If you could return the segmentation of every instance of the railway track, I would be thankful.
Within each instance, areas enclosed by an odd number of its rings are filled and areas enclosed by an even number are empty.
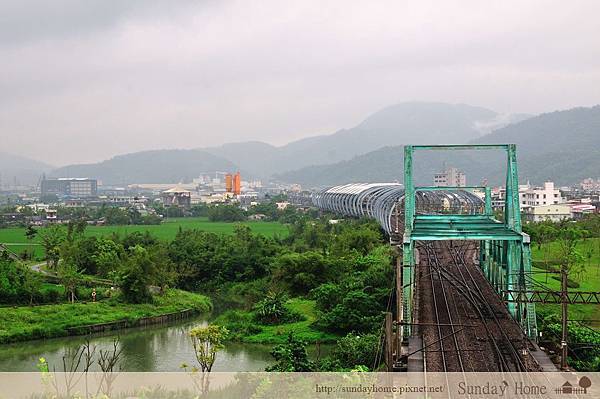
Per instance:
[[[523,372],[539,370],[539,367],[529,354],[528,342],[523,335],[519,326],[508,313],[500,300],[475,264],[468,259],[476,248],[468,242],[446,242],[422,242],[419,248],[423,258],[419,269],[420,299],[419,330],[422,336],[427,371],[456,372],[487,371],[496,372]]]

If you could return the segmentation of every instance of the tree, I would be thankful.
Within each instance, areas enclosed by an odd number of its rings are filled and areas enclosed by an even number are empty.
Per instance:
[[[285,372],[310,372],[315,370],[315,365],[309,358],[306,349],[306,342],[296,338],[290,331],[286,343],[275,346],[271,352],[271,354],[277,362],[274,365],[266,368],[266,371]]]
[[[372,368],[379,366],[376,364],[377,354],[383,348],[380,348],[381,342],[379,334],[368,334],[360,335],[353,333],[349,333],[344,337],[340,338],[337,342],[336,346],[333,350],[331,356],[342,368],[347,369],[362,365]]]
[[[125,210],[115,207],[106,208],[104,215],[106,225],[126,225],[130,224],[131,220],[129,213]]]
[[[315,252],[306,252],[304,253],[292,253],[284,254],[276,258],[273,264],[273,280],[277,283],[282,283],[293,295],[301,295],[306,294],[312,289],[325,282],[335,275],[331,262],[319,253]]]
[[[58,264],[60,257],[60,249],[62,244],[66,238],[65,232],[63,228],[57,225],[52,225],[42,230],[40,234],[45,253],[47,264],[50,269],[55,270]]]
[[[568,227],[560,230],[558,235],[559,251],[559,259],[561,263],[561,269],[565,271],[567,275],[574,274],[576,275],[582,272],[583,266],[583,256],[577,247],[581,241],[586,235],[588,232],[578,227]]]
[[[318,323],[324,328],[330,331],[341,332],[368,332],[372,331],[381,324],[382,316],[382,309],[375,297],[361,290],[353,290],[346,293],[340,301],[327,312],[322,314]]]
[[[23,272],[22,283],[22,289],[25,294],[29,296],[29,302],[31,306],[34,301],[34,297],[39,294],[42,284],[42,276],[38,273],[25,266],[21,268]]]
[[[100,237],[96,239],[96,251],[91,255],[91,259],[95,262],[98,274],[104,277],[108,277],[112,272],[116,272],[121,261],[120,256],[123,252],[123,247],[112,240]]]
[[[28,241],[32,241],[35,237],[37,235],[37,231],[32,225],[28,225],[25,232],[25,235]]]
[[[298,319],[299,315],[289,310],[285,305],[287,298],[280,294],[273,292],[269,292],[264,299],[260,300],[254,307],[255,316],[258,322],[265,324],[280,324],[280,323],[296,321]]]
[[[205,327],[195,327],[190,331],[190,335],[194,349],[196,358],[200,366],[202,372],[211,372],[213,366],[218,352],[225,347],[223,344],[229,332],[225,327],[217,325],[211,324]]]
[[[137,244],[135,247],[131,248],[124,265],[117,273],[117,281],[125,301],[131,303],[146,303],[152,301],[152,297],[148,289],[150,283],[154,272],[154,265],[148,251]]]
[[[79,270],[75,264],[71,260],[67,260],[62,262],[58,267],[57,273],[60,283],[65,287],[65,291],[69,293],[69,298],[72,304],[75,302],[75,294],[76,288],[79,282],[83,278]]]
[[[561,230],[559,234],[559,257],[561,264],[561,281],[562,303],[562,323],[561,346],[562,350],[561,357],[561,369],[565,370],[567,366],[567,352],[568,330],[567,324],[568,316],[568,302],[566,299],[568,287],[567,282],[570,273],[577,272],[583,264],[583,257],[578,251],[577,246],[580,240],[585,236],[587,232],[577,227],[568,227]]]
[[[243,210],[237,206],[233,205],[219,205],[208,208],[208,217],[210,221],[214,221],[233,222],[246,220],[246,216]]]

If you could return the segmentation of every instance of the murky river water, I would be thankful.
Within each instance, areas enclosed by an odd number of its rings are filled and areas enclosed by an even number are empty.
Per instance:
[[[180,322],[157,326],[121,330],[91,337],[91,344],[96,346],[96,352],[112,349],[114,339],[118,334],[122,350],[121,363],[122,371],[182,371],[179,366],[183,363],[193,366],[197,365],[188,332],[193,327],[206,323],[208,317],[204,316]],[[37,371],[36,365],[40,357],[44,357],[52,367],[56,367],[56,371],[62,371],[62,357],[72,352],[85,343],[85,337],[78,336],[0,345],[0,372],[9,371]],[[274,363],[270,355],[271,345],[228,343],[223,351],[219,352],[213,371],[263,371],[267,365]],[[98,370],[97,364],[93,370]]]

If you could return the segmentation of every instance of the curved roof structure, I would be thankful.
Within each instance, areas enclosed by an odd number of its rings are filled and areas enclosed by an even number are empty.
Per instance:
[[[328,188],[314,194],[312,198],[314,205],[320,209],[348,216],[359,217],[371,217],[377,220],[388,235],[397,234],[403,232],[403,220],[402,211],[404,196],[404,190],[403,185],[396,183],[352,183]],[[468,191],[437,190],[435,191],[417,191],[416,196],[416,203],[417,211],[426,209],[430,211],[450,211],[454,213],[474,213],[481,210],[484,205],[483,201],[476,195]]]

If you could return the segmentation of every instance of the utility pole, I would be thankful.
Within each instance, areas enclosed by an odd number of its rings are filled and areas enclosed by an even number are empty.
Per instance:
[[[393,371],[393,347],[392,343],[393,339],[392,334],[392,312],[386,312],[385,315],[385,359],[387,371]]]
[[[397,254],[396,261],[396,317],[396,355],[398,360],[401,355],[401,351],[403,336],[403,329],[401,324],[403,317],[403,310],[402,269],[402,261],[401,257]]]
[[[562,326],[561,349],[561,369],[566,371],[568,367],[567,362],[568,346],[567,348],[568,332],[568,301],[567,292],[568,288],[567,271],[565,266],[561,264],[561,297],[562,301],[561,305],[562,309]]]

